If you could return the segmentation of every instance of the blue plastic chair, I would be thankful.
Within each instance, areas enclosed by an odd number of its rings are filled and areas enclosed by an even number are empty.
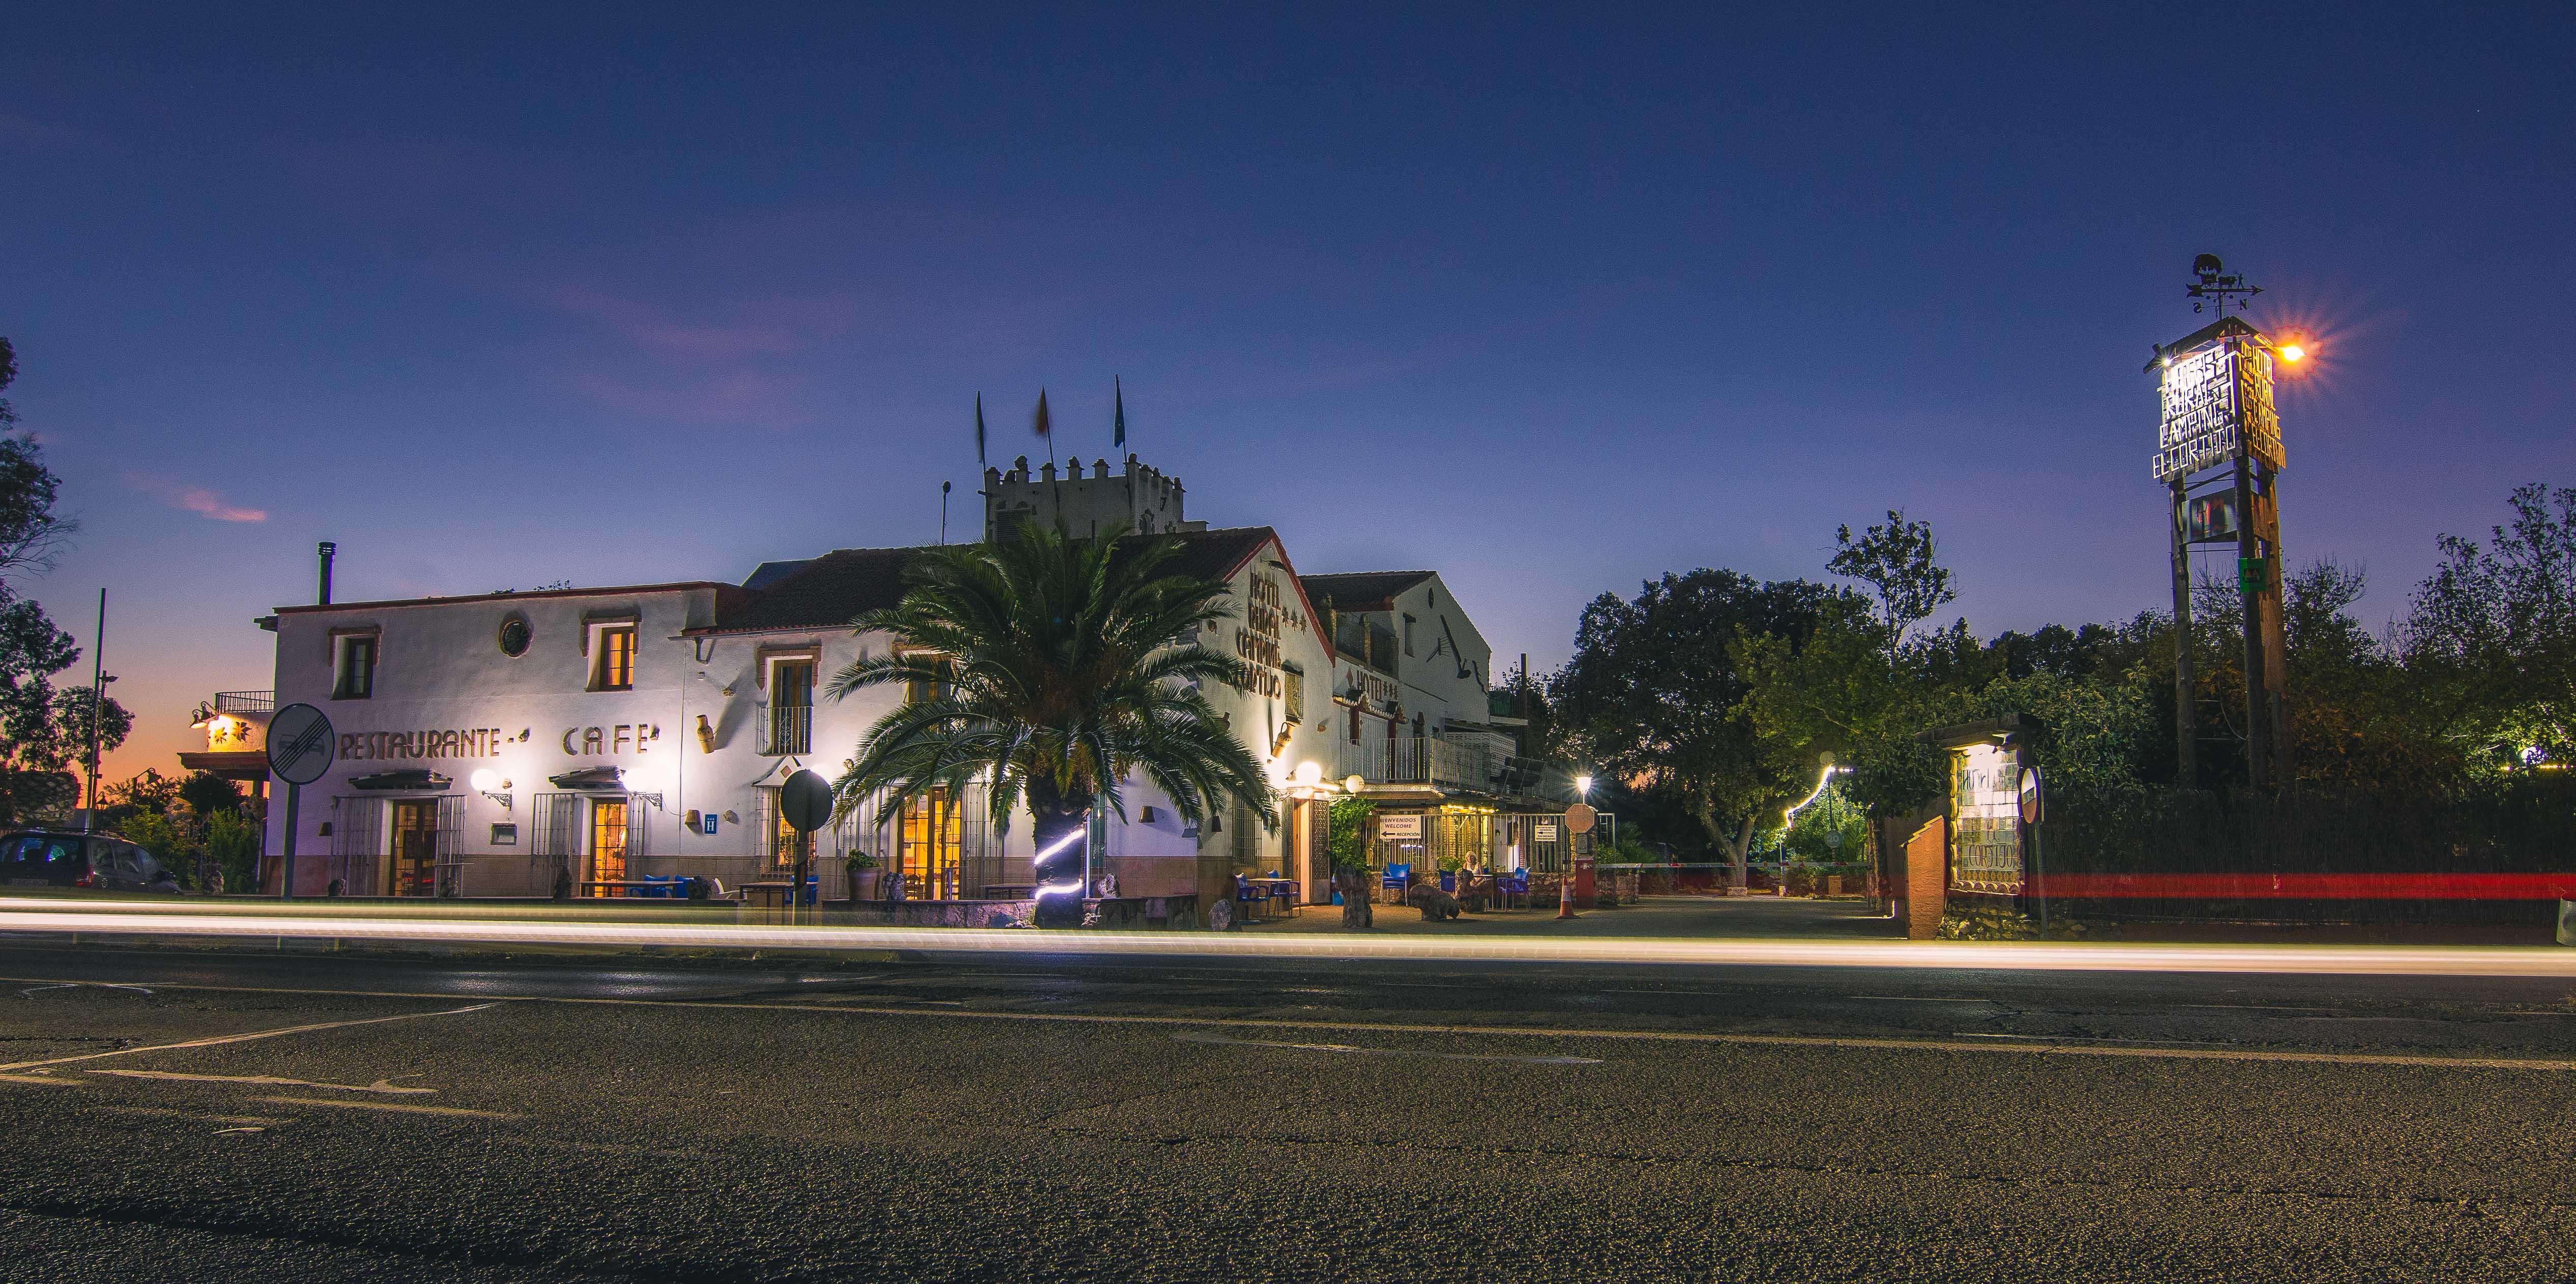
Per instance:
[[[1267,891],[1254,889],[1243,874],[1234,874],[1235,892],[1234,899],[1239,907],[1245,910],[1247,914],[1265,907],[1268,899]]]
[[[1439,886],[1442,891],[1454,894],[1457,890],[1457,874],[1452,871],[1443,871],[1438,877]]]

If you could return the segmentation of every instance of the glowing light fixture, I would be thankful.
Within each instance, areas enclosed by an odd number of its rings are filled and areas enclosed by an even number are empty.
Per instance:
[[[512,782],[501,777],[493,769],[478,769],[471,774],[468,781],[469,787],[498,803],[505,810],[513,810],[512,794],[507,793]]]
[[[1323,768],[1319,762],[1309,759],[1298,764],[1295,770],[1294,779],[1298,785],[1311,788],[1319,784],[1323,777]]]
[[[2278,351],[2283,360],[2290,363],[2296,363],[2304,359],[2307,353],[2305,348],[2302,344],[2292,343],[2281,346]]]
[[[1589,790],[1592,786],[1594,778],[1588,772],[1574,776],[1574,783],[1580,797],[1587,799]]]

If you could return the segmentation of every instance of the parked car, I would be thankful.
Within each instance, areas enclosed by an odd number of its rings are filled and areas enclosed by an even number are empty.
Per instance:
[[[176,876],[143,848],[112,834],[46,830],[22,830],[0,837],[0,886],[77,888],[174,894],[180,891]]]

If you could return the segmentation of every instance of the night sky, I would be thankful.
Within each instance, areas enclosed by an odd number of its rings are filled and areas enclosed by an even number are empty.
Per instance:
[[[87,645],[97,587],[112,590],[108,661],[143,726],[110,775],[170,764],[194,703],[216,689],[269,687],[272,640],[251,617],[311,598],[314,541],[338,540],[342,599],[703,578],[738,581],[759,560],[936,538],[941,479],[958,483],[951,533],[976,529],[971,398],[985,394],[998,463],[1033,446],[1027,412],[1044,385],[1066,450],[1107,456],[1112,377],[1124,378],[1133,450],[1187,482],[1193,518],[1279,527],[1301,571],[1438,568],[1508,663],[1560,663],[1584,602],[1671,568],[1819,576],[1836,527],[1899,506],[1934,523],[1977,631],[2127,616],[2167,595],[2148,347],[2201,325],[2179,296],[2193,254],[2213,250],[2267,289],[2250,319],[2316,335],[2320,368],[2284,393],[2286,549],[2367,566],[2374,626],[2401,610],[2441,531],[2483,532],[2517,482],[2576,484],[2570,9],[2098,6],[1970,21],[1921,9],[1580,6],[1553,20],[1469,5],[1397,26],[1367,9],[1118,6],[1114,21],[976,7],[591,7],[533,19],[511,7],[111,8],[20,6],[0,29],[0,319],[24,367],[11,397],[63,476],[79,544],[34,591]]]

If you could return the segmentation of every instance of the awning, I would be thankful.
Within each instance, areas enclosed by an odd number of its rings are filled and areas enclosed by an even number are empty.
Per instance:
[[[349,782],[355,789],[377,791],[404,791],[445,790],[451,787],[451,778],[426,769],[407,769],[373,773],[352,778]]]
[[[579,790],[624,790],[621,768],[613,766],[602,766],[581,769],[550,777],[550,783],[558,789]]]

